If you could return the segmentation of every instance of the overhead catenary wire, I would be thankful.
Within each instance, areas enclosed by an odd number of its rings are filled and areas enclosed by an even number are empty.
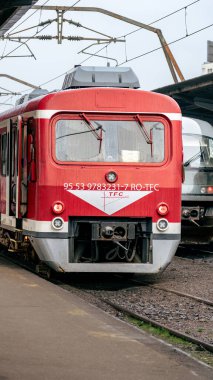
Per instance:
[[[156,20],[149,24],[150,25],[151,25],[166,18],[171,16],[178,12],[179,12],[184,9],[186,11],[187,8],[201,1],[202,0],[197,0],[187,5]],[[158,48],[151,50],[147,52],[131,58],[126,60],[123,62],[119,63],[119,67],[120,66],[125,63],[155,52],[156,51],[162,49],[162,47],[158,47]],[[167,44],[170,45],[176,43],[184,39],[202,31],[212,26],[212,24],[211,24],[192,33],[188,34],[188,35],[175,40]],[[51,79],[41,84],[40,86],[43,86],[52,82],[63,76],[69,72],[73,67],[67,70],[67,71],[62,73]],[[103,47],[92,54],[84,60],[78,64],[82,64],[90,59],[96,55],[96,54],[111,44],[109,43]],[[141,28],[137,28],[139,29],[126,34],[121,36],[127,36],[140,30],[141,30]],[[82,0],[80,0],[76,2],[71,6],[70,5],[70,9],[75,5],[81,1]],[[28,89],[26,90],[20,92],[24,93],[30,90]],[[47,2],[42,5],[45,5],[49,0]],[[126,58],[127,58],[127,54],[126,53]]]
[[[47,82],[42,83],[39,87],[41,87],[53,81],[62,77],[68,73],[72,68],[74,68],[74,66],[71,68],[69,69],[65,72],[64,72],[56,77],[47,81]],[[101,48],[94,53],[94,55],[98,53],[106,48],[106,46],[108,46],[112,43],[110,42],[108,43],[107,43]],[[80,65],[84,63],[93,57],[91,56],[86,58],[78,64],[80,64]],[[5,103],[1,103],[2,105],[6,105],[6,101],[7,102],[14,97],[12,96],[8,99],[6,99]],[[29,89],[27,89],[19,92],[23,93],[22,94],[29,91]]]
[[[37,8],[36,10],[25,19],[19,24],[14,27],[14,28],[9,31],[11,32],[7,34],[9,34],[15,30],[30,18],[37,12],[39,11]],[[79,0],[77,1],[73,4],[70,6],[70,9],[81,1],[82,0]],[[44,6],[51,0],[48,0],[41,5],[41,7],[43,7]],[[40,11],[40,18],[38,19],[41,19],[41,16],[42,8],[41,8]]]
[[[196,0],[186,6],[182,7],[177,10],[170,13],[150,23],[149,25],[151,25],[155,23],[173,15],[178,12],[179,12],[187,7],[189,7],[201,1],[202,0]],[[41,86],[48,84],[53,81],[56,80],[69,72],[73,67],[71,68],[65,72],[51,79],[46,82],[41,84]],[[78,64],[81,64],[89,60],[104,48],[102,48],[80,63]],[[156,51],[162,49],[162,47],[157,47],[159,48],[154,49],[149,52],[145,53],[139,56],[141,56],[146,55]],[[120,36],[126,37],[126,36],[135,32],[139,30],[141,30],[141,28],[138,28],[138,29],[127,34]],[[174,41],[173,41],[169,44],[173,44],[184,38],[186,38],[186,36]],[[125,61],[119,64],[120,65],[125,64],[123,63],[129,62],[129,60],[125,60]],[[192,33],[194,34],[199,32],[200,31],[204,30],[202,29]],[[125,45],[125,49],[126,55],[127,57],[127,49]],[[187,35],[187,38],[188,37],[193,34],[190,34],[191,35]],[[207,28],[211,26],[212,25],[208,26],[207,27]],[[133,58],[132,60],[135,59],[137,58]]]
[[[8,56],[12,53],[17,50],[24,45],[26,45],[26,44],[31,38],[35,36],[49,26],[47,25],[45,25],[44,28],[43,28],[38,32],[36,32],[33,36],[28,39],[26,40],[28,41],[23,42],[18,46],[9,52],[5,55],[1,57],[0,56],[0,60],[2,60]]]
[[[179,41],[189,37],[206,29],[213,26],[213,24],[212,24],[203,28],[191,33],[186,36],[180,38],[169,43],[167,44],[170,45],[179,42]],[[150,54],[158,50],[162,49],[161,45],[160,47],[154,49],[140,55],[132,58],[117,65],[119,66],[125,63],[130,61],[141,57],[142,56]],[[71,68],[55,77],[39,85],[41,86],[41,87],[67,74],[73,67],[71,67]],[[104,46],[93,54],[91,54],[91,57],[86,58],[86,59],[79,63],[79,65],[89,60],[90,59],[102,50],[105,49],[106,46]],[[111,42],[110,43],[106,45],[109,46]]]
[[[118,66],[120,66],[126,63],[142,57],[155,52],[162,49],[162,46],[161,46],[141,54],[137,56],[131,58],[118,64]],[[198,30],[182,37],[173,41],[169,42],[168,45],[171,45],[176,43],[180,41],[193,35],[203,31],[204,30],[213,26],[213,24],[211,24]],[[74,66],[69,69],[61,74],[39,85],[39,87],[41,87],[50,83],[60,78],[68,73]],[[90,59],[102,50],[106,48],[106,45],[105,46],[100,49],[90,56],[88,57],[84,60],[79,63],[79,65],[83,64],[84,63]],[[19,92],[23,93],[29,91],[29,89]],[[109,46],[111,42],[107,44],[107,46]]]
[[[179,12],[184,9],[186,10],[189,7],[200,1],[201,0],[196,0],[191,3],[172,12],[160,18],[149,24],[147,25],[151,25],[168,17],[169,17],[174,14]],[[21,43],[18,47],[11,51],[7,54],[6,55],[1,57],[1,59],[8,57],[10,54],[17,50],[22,46],[23,46],[23,43]],[[28,19],[38,11],[38,8],[36,11],[21,23],[14,28],[10,33],[15,29],[16,29],[21,25]],[[70,6],[66,12],[80,2],[82,0],[78,0]],[[125,37],[142,29],[140,28],[137,29],[129,33],[124,36]],[[36,33],[27,40],[27,42],[32,38],[33,40],[33,37],[36,38],[34,37],[44,29],[42,29]],[[44,3],[43,3],[41,7],[48,3],[51,0],[48,0]],[[127,50],[125,46],[125,51]],[[10,35],[9,33],[8,35]]]
[[[150,26],[169,17],[177,13],[183,11],[181,10],[185,10],[185,12],[187,8],[195,4],[196,3],[202,1],[200,0],[195,0],[195,1],[185,6],[178,9],[177,10],[170,13],[166,15],[161,17],[161,18],[155,20],[148,24]],[[134,30],[122,36],[126,37],[139,31],[143,29],[142,28],[138,28]]]
[[[185,27],[186,33],[188,36],[187,23],[187,8],[188,8],[196,3],[200,2],[200,0],[196,0],[191,3],[174,11],[169,13],[162,17],[155,20],[148,24],[150,26],[167,18],[173,16],[173,15],[178,13],[182,11],[183,9],[185,12]],[[125,38],[141,30],[142,30],[142,28],[138,28],[134,30],[122,36]],[[128,62],[127,55],[127,47],[125,44],[125,50],[126,62]],[[121,35],[120,37],[122,37]]]
[[[30,18],[37,12],[40,10],[36,10],[31,14],[19,24],[14,27],[14,28],[9,31],[11,32],[7,34],[9,34],[15,30]],[[47,0],[46,2],[41,5],[42,6],[46,5],[50,0]]]
[[[189,37],[196,34],[213,26],[213,24],[211,24],[207,26],[193,32],[177,39],[168,43],[167,44],[167,45],[171,45]],[[131,58],[126,61],[122,61],[124,62],[118,64],[118,66],[120,66],[125,63],[129,62],[142,57],[155,52],[162,49],[162,46],[160,46],[156,48],[149,51],[136,56]]]
[[[4,56],[0,58],[0,60],[4,59],[5,58],[15,51],[22,47],[27,42],[33,37],[34,37],[45,29],[49,24],[48,24],[43,27],[45,28],[43,28],[39,31],[38,31],[24,43],[22,43],[17,47],[8,53]],[[13,32],[16,29],[31,17],[39,10],[35,10],[36,11],[31,14],[31,16],[30,14],[28,18],[24,20],[14,28],[5,36],[9,36],[11,32]],[[81,1],[82,0],[78,0],[78,1],[74,3],[74,4],[70,6],[70,9]],[[42,6],[46,5],[50,0],[48,0],[43,4],[42,5]]]

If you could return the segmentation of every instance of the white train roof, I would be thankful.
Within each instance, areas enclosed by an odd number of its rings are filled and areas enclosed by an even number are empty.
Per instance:
[[[209,123],[203,120],[186,117],[183,117],[182,120],[182,133],[185,134],[190,134],[203,135],[208,136],[213,138],[213,126]]]

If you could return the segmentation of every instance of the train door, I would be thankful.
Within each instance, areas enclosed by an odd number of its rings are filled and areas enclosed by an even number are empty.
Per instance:
[[[21,218],[26,215],[27,209],[27,124],[23,121],[21,117],[17,117],[19,118],[15,122],[10,119],[9,143],[9,184],[9,216],[16,216],[16,227],[21,229]]]
[[[17,199],[18,206],[17,207],[17,217],[21,218],[25,216],[26,216],[27,211],[28,195],[28,180],[27,159],[27,130],[28,128],[27,123],[28,122],[21,119],[19,121],[19,152],[20,150],[19,159],[19,164],[18,162],[19,170],[19,193]]]
[[[0,134],[0,213],[6,214],[6,185],[7,167],[7,148],[8,150],[7,143],[8,145],[7,138],[7,132],[6,128],[3,128]]]
[[[16,202],[17,191],[18,169],[18,136],[17,123],[12,122],[12,120],[10,120],[9,141],[10,160],[9,161],[9,211],[9,215],[12,216],[16,216],[16,208],[17,200]]]

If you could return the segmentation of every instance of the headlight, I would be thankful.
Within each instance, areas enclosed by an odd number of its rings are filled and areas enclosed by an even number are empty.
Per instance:
[[[203,194],[207,193],[206,192],[206,188],[205,187],[201,187],[200,192]]]
[[[52,225],[54,229],[59,230],[62,228],[64,224],[64,220],[60,217],[57,217],[52,220]]]
[[[157,222],[157,229],[162,232],[167,230],[169,225],[168,221],[165,219],[159,219]]]

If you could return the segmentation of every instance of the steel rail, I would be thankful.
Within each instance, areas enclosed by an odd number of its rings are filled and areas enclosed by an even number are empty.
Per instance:
[[[150,285],[152,288],[161,290],[172,293],[177,294],[177,295],[193,299],[197,301],[208,305],[213,306],[213,302],[210,300],[201,298],[201,297],[194,296],[187,293],[180,292],[175,290],[162,287],[161,287],[157,285]]]
[[[158,285],[150,284],[145,282],[141,282],[136,280],[132,280],[132,282],[143,285],[149,287],[159,290],[160,290],[171,293],[176,294],[180,296],[185,297],[196,300],[197,301],[201,303],[207,304],[208,305],[213,306],[213,301],[209,300],[210,299],[205,299],[200,297],[194,296],[190,294],[178,291],[173,289],[169,289],[164,287],[162,287]]]
[[[156,327],[167,330],[168,332],[177,337],[178,337],[202,347],[211,352],[213,352],[213,345],[200,340],[194,337],[176,330],[168,327],[165,325],[155,321],[145,316],[141,315],[138,314],[124,307],[103,298],[100,298],[100,300],[117,310],[127,315],[140,321],[145,322],[155,327]]]

